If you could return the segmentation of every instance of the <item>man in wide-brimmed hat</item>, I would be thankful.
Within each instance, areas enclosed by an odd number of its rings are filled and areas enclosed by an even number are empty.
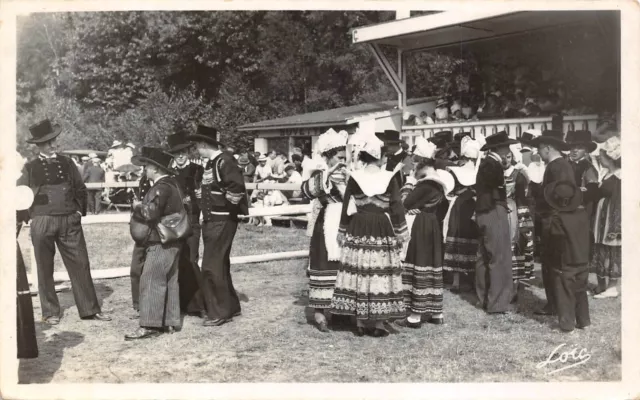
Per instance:
[[[174,158],[173,169],[177,172],[176,178],[186,196],[191,213],[191,219],[193,234],[186,241],[185,246],[180,256],[178,279],[180,291],[180,305],[183,312],[192,315],[204,316],[204,303],[200,289],[203,284],[200,270],[198,266],[200,236],[201,238],[200,209],[195,195],[195,191],[204,174],[204,168],[200,165],[189,160],[190,151],[195,144],[188,141],[183,133],[176,133],[166,136],[168,151]]]
[[[144,167],[144,174],[153,184],[140,203],[134,200],[131,219],[146,225],[152,228],[146,237],[136,244],[145,248],[144,264],[140,278],[139,295],[139,329],[125,335],[125,340],[138,340],[157,336],[166,331],[172,332],[181,325],[178,279],[178,269],[179,255],[184,243],[180,241],[162,244],[156,227],[163,217],[181,212],[184,206],[174,171],[171,167],[174,158],[160,148],[142,147],[141,154],[133,157],[131,162],[135,165]]]
[[[541,248],[542,274],[547,300],[547,304],[535,313],[542,315],[554,315],[556,311],[556,300],[553,288],[553,269],[558,267],[561,261],[554,253],[548,250],[552,245],[553,240],[549,233],[550,219],[553,210],[547,202],[543,194],[546,187],[558,181],[565,181],[572,182],[575,186],[575,177],[573,169],[568,160],[563,157],[562,152],[570,149],[565,141],[563,132],[559,130],[546,130],[539,136],[533,139],[531,143],[538,148],[538,153],[546,165],[541,188],[535,201],[535,211],[541,221]]]
[[[374,135],[384,143],[384,147],[386,156],[386,165],[385,169],[388,171],[397,171],[397,178],[401,188],[404,183],[406,178],[404,173],[402,171],[403,167],[409,162],[408,158],[410,157],[407,152],[403,149],[402,144],[403,142],[400,138],[400,132],[393,130],[386,130],[383,132],[379,132]]]
[[[32,137],[26,142],[37,145],[39,152],[39,156],[25,165],[25,170],[19,184],[29,186],[34,192],[34,201],[27,213],[22,214],[24,223],[31,219],[30,227],[38,275],[38,288],[44,322],[53,325],[58,324],[63,314],[56,294],[54,280],[54,259],[56,244],[69,275],[77,308],[81,318],[103,321],[112,320],[109,316],[102,314],[92,279],[88,254],[81,223],[82,216],[86,215],[87,199],[87,189],[77,168],[71,159],[56,152],[55,140],[62,131],[61,126],[46,119],[33,125],[29,129]]]
[[[537,148],[532,144],[532,140],[536,137],[541,136],[541,131],[536,129],[528,129],[520,135],[519,141],[522,147],[520,151],[522,155],[522,163],[528,167],[531,162],[531,156],[535,153],[537,153]]]
[[[203,178],[196,192],[203,216],[204,223],[202,229],[204,248],[202,263],[202,270],[204,282],[203,290],[207,314],[203,326],[217,326],[222,325],[241,313],[241,308],[238,296],[233,286],[230,270],[230,253],[238,222],[238,214],[248,215],[248,207],[243,176],[234,157],[223,151],[224,148],[217,138],[217,129],[199,124],[195,134],[187,136],[187,140],[195,143],[200,156],[209,160],[205,166]]]
[[[591,161],[589,154],[594,152],[598,145],[592,141],[592,136],[590,132],[585,130],[573,131],[568,132],[565,139],[570,148],[570,163],[574,170],[574,175],[576,183],[583,193],[583,204],[590,221],[593,214],[593,205],[598,192],[599,176],[598,171]],[[591,253],[592,246],[590,244],[589,248]],[[594,235],[591,235],[592,240]]]
[[[548,251],[557,255],[557,264],[553,265],[552,285],[555,298],[555,309],[557,313],[560,331],[570,332],[577,328],[582,329],[590,325],[590,320],[587,294],[589,255],[586,249],[589,245],[589,218],[585,209],[581,207],[582,199],[582,191],[571,181],[556,181],[544,187],[544,197],[551,210],[547,235],[550,237]]]
[[[479,300],[488,313],[508,313],[513,294],[512,254],[505,183],[502,164],[511,152],[510,145],[518,142],[510,138],[504,130],[487,137],[481,151],[486,151],[487,155],[480,163],[476,180],[476,220],[479,230],[479,240],[478,255],[476,265],[476,292]]]

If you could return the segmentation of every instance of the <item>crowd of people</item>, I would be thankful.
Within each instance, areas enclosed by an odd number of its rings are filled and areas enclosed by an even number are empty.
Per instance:
[[[594,299],[617,298],[621,267],[621,146],[619,134],[612,134],[604,143],[593,143],[590,131],[563,132],[555,126],[547,131],[528,130],[517,141],[503,131],[484,138],[442,130],[429,139],[418,138],[413,149],[401,141],[397,131],[347,133],[330,129],[318,138],[313,158],[296,150],[291,160],[274,152],[265,155],[242,152],[236,155],[218,140],[217,129],[199,124],[194,134],[170,134],[164,148],[144,147],[129,162],[144,169],[137,194],[132,204],[130,231],[135,244],[131,264],[132,319],[138,320],[139,327],[124,335],[127,341],[148,338],[179,329],[181,312],[201,317],[204,326],[217,327],[242,314],[240,303],[232,281],[229,256],[239,219],[261,196],[259,191],[248,192],[244,183],[270,180],[300,184],[299,193],[313,204],[307,231],[311,237],[308,269],[310,303],[318,329],[329,333],[332,323],[352,321],[355,335],[387,336],[392,329],[419,328],[423,323],[444,324],[446,307],[442,298],[446,280],[451,280],[451,291],[475,291],[479,306],[492,315],[512,312],[523,282],[532,279],[535,259],[540,258],[547,305],[535,313],[557,316],[561,330],[567,332],[590,325],[587,280],[590,266],[595,269],[599,285],[592,292]],[[70,158],[59,154],[55,141],[62,128],[45,120],[32,126],[30,142],[38,147],[39,156],[25,164],[18,183],[31,189],[34,200],[17,212],[18,228],[28,220],[35,254],[43,322],[56,325],[62,316],[53,281],[53,259],[57,245],[70,278],[80,318],[107,321],[112,318],[100,308],[93,283],[81,222],[90,201],[81,171]],[[36,347],[31,317],[19,311],[19,336],[25,349]],[[18,305],[27,311],[24,264],[18,248]],[[272,193],[262,195],[263,207],[278,203],[265,201]],[[205,250],[199,267],[200,237]],[[204,163],[191,160],[195,150]],[[97,162],[84,171],[89,176]]]
[[[561,85],[551,85],[551,89],[545,91],[530,82],[520,84],[504,90],[497,88],[484,94],[472,92],[462,92],[455,95],[439,98],[436,103],[435,110],[430,114],[424,111],[417,115],[406,112],[403,117],[405,125],[440,124],[444,123],[499,119],[540,117],[560,114],[565,116],[590,114],[594,111],[581,100],[568,95],[566,89]]]
[[[348,138],[346,134],[329,131],[320,137],[317,150],[325,161],[325,167],[314,172],[302,185],[303,193],[314,202],[314,215],[310,222],[311,236],[309,267],[309,306],[315,309],[315,323],[321,332],[330,332],[329,323],[343,324],[345,315],[355,322],[355,335],[381,337],[400,327],[419,328],[423,323],[444,324],[443,290],[448,279],[452,292],[475,291],[478,306],[490,314],[502,314],[514,311],[523,282],[533,278],[536,257],[540,262],[547,303],[535,314],[557,316],[560,331],[569,332],[589,326],[588,290],[597,299],[618,298],[621,258],[620,137],[612,132],[604,143],[596,144],[588,131],[562,132],[560,124],[547,131],[528,130],[517,141],[503,131],[484,138],[473,139],[468,133],[437,132],[431,139],[417,138],[415,147],[407,152],[396,131],[372,133],[359,132]],[[588,289],[589,267],[597,274],[598,287]],[[405,165],[413,165],[407,174]]]

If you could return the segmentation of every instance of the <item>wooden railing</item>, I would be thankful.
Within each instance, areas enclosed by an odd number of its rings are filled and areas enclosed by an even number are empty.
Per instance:
[[[463,122],[453,122],[442,124],[427,124],[411,126],[404,125],[402,128],[401,138],[411,145],[415,144],[415,138],[421,136],[428,138],[440,131],[450,130],[455,134],[461,132],[469,132],[474,139],[478,135],[488,136],[499,131],[504,130],[513,138],[519,138],[523,132],[529,129],[535,129],[544,130],[551,129],[552,117],[535,117],[533,118],[505,119]],[[579,116],[566,116],[563,120],[563,132],[578,130],[588,130],[592,132],[596,131],[596,124],[598,119],[597,115],[583,115]]]

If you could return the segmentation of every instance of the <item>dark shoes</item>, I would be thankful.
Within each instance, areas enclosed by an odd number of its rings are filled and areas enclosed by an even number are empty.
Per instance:
[[[444,324],[444,319],[442,315],[441,314],[436,316],[431,315],[427,321],[427,322],[431,324],[440,325]]]
[[[140,327],[136,331],[129,334],[125,334],[125,340],[129,341],[134,340],[150,338],[159,336],[163,332],[159,329],[153,328],[149,328]]]
[[[220,326],[232,320],[230,319],[232,318],[223,318],[213,319],[205,318],[204,323],[203,321],[203,326],[207,327]]]
[[[103,313],[97,313],[91,316],[81,318],[84,320],[88,320],[107,321],[111,321],[112,319],[110,316],[106,315]]]

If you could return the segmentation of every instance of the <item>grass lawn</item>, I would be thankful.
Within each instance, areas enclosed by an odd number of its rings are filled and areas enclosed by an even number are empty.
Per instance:
[[[556,322],[553,318],[534,316],[532,311],[544,303],[544,292],[538,279],[520,295],[517,313],[504,316],[489,316],[474,307],[472,295],[455,295],[445,290],[445,324],[440,326],[426,324],[419,330],[405,329],[386,338],[356,337],[346,328],[327,334],[320,333],[308,322],[312,314],[305,308],[307,301],[306,259],[233,266],[232,270],[235,287],[241,294],[243,314],[232,322],[217,328],[204,328],[197,317],[185,317],[182,330],[175,334],[138,342],[124,342],[123,335],[137,327],[136,321],[130,320],[130,283],[128,278],[95,281],[98,295],[105,307],[114,309],[112,322],[79,321],[71,292],[58,293],[66,315],[58,326],[52,327],[37,322],[40,358],[20,361],[20,381],[26,383],[49,383],[99,382],[112,383],[145,382],[420,382],[610,381],[621,379],[621,340],[620,299],[590,300],[592,326],[569,335],[555,331]],[[132,246],[126,224],[85,226],[85,232],[93,269],[129,266]],[[233,256],[306,249],[308,242],[303,229],[259,228],[240,225],[233,248]],[[586,363],[555,374],[545,374],[558,367],[536,368],[555,348],[564,343],[567,350],[585,348],[592,357]],[[27,264],[29,259],[25,245],[28,238],[28,229],[19,236]],[[35,317],[40,318],[39,300],[34,296]],[[63,268],[59,259],[56,268]]]

